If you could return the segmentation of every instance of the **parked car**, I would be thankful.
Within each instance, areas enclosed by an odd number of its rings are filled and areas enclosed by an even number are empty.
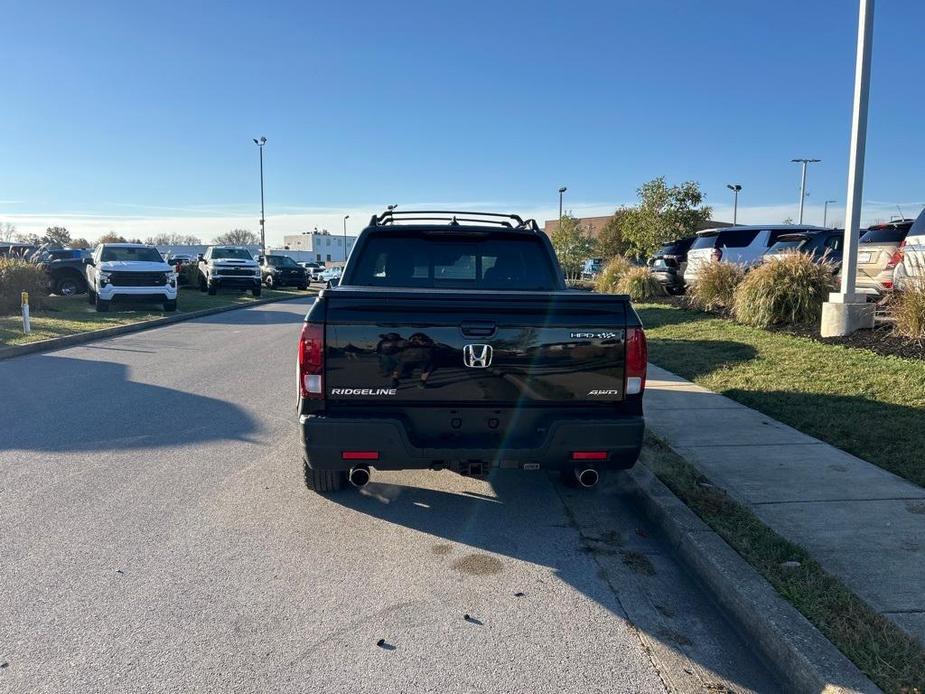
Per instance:
[[[768,261],[787,253],[796,252],[809,254],[817,262],[830,262],[840,270],[844,241],[844,229],[827,229],[818,231],[806,231],[784,234],[778,237],[777,241],[764,255],[763,260]]]
[[[234,288],[240,290],[250,290],[254,297],[260,296],[262,291],[262,277],[261,268],[247,249],[235,246],[209,246],[198,260],[198,278],[200,290],[212,295],[216,294],[219,288]]]
[[[687,237],[662,245],[649,261],[649,265],[653,276],[665,289],[670,294],[682,294],[685,288],[684,273],[687,266],[687,258],[688,252],[696,237]]]
[[[747,268],[760,260],[766,251],[777,242],[781,235],[806,231],[821,231],[822,227],[803,225],[756,225],[752,226],[736,226],[705,230],[698,233],[688,252],[687,266],[683,275],[686,284],[690,284],[697,276],[702,266],[711,260],[740,264]]]
[[[334,286],[339,282],[342,274],[342,269],[339,267],[325,268],[320,275],[320,281],[329,287]]]
[[[87,288],[85,265],[85,259],[90,257],[90,251],[78,249],[50,249],[44,251],[31,259],[44,270],[48,277],[50,290],[54,293],[63,296],[69,296],[86,292]]]
[[[465,213],[466,223],[444,221],[457,213],[391,212],[374,216],[359,236],[339,286],[323,292],[309,310],[298,343],[298,408],[305,483],[318,492],[337,491],[349,481],[360,487],[369,480],[371,465],[378,469],[448,469],[463,475],[484,477],[492,467],[559,470],[566,480],[591,488],[605,471],[632,467],[638,457],[644,433],[642,402],[646,376],[646,340],[639,318],[626,296],[568,291],[551,242],[534,221],[514,215]],[[511,223],[509,228],[496,225],[499,218]],[[402,225],[400,213],[414,217]]]
[[[901,248],[913,224],[913,220],[905,219],[871,226],[860,236],[858,247],[858,258],[856,288],[859,293],[878,295],[893,288],[893,277],[896,266],[902,258]]]
[[[603,265],[603,258],[593,258],[591,259],[587,259],[584,263],[581,272],[581,280],[594,280],[601,270]]]
[[[165,311],[176,311],[178,288],[176,271],[166,263],[156,248],[142,244],[124,243],[106,243],[98,246],[90,257],[85,259],[89,302],[100,312],[108,311],[112,301],[124,300],[135,301],[154,301],[162,303]]]
[[[302,290],[307,289],[309,279],[306,270],[298,264],[289,256],[283,255],[269,254],[260,258],[260,266],[264,285],[269,289],[287,286],[294,286]]]
[[[305,269],[310,282],[317,282],[321,281],[321,276],[325,268],[323,264],[316,262],[300,262],[299,264]]]
[[[925,288],[925,209],[923,209],[909,230],[904,240],[904,244],[899,250],[900,257],[894,271],[894,286],[898,289],[908,289],[914,286],[918,288]]]

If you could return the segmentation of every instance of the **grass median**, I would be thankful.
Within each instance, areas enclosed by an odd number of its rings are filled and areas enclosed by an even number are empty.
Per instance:
[[[642,304],[637,307],[649,339],[649,357],[651,362],[709,389],[722,394],[911,481],[925,487],[925,426],[925,361],[880,355],[868,350],[821,343],[808,338],[744,326],[714,315],[661,304]]]
[[[683,501],[772,585],[778,593],[798,610],[871,679],[886,692],[909,693],[921,692],[925,686],[925,652],[920,644],[894,624],[871,608],[836,578],[829,574],[801,547],[784,539],[764,524],[744,506],[736,502],[655,436],[647,435],[641,459],[671,491]]]
[[[22,344],[117,326],[148,321],[176,314],[163,312],[159,304],[113,304],[109,312],[99,313],[88,303],[86,294],[69,297],[50,296],[46,308],[34,312],[31,318],[31,331],[29,335],[23,334],[21,315],[0,316],[0,349]],[[257,301],[250,293],[226,291],[210,296],[197,290],[182,288],[179,295],[177,314],[188,313],[231,305],[246,305]],[[260,299],[282,299],[313,294],[315,290],[264,290]]]

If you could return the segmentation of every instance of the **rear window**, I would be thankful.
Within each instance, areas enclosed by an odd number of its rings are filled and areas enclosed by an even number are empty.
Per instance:
[[[920,236],[925,235],[925,210],[924,208],[913,224],[907,235],[911,235]]]
[[[164,262],[157,249],[148,247],[130,247],[104,246],[100,258],[102,262],[113,261],[131,261],[154,262]]]
[[[885,225],[881,227],[872,227],[863,233],[859,241],[861,243],[898,243],[905,239],[910,230],[910,224],[903,225]]]
[[[434,236],[419,236],[372,235],[361,249],[358,266],[353,268],[347,283],[351,285],[366,286],[538,290],[555,290],[559,286],[545,247],[539,239],[523,234],[489,238],[474,233],[466,235]]]
[[[711,234],[709,235],[698,235],[691,247],[691,250],[709,248],[716,248],[716,243],[719,237],[719,234]]]
[[[797,239],[779,240],[771,246],[768,252],[770,254],[778,254],[790,251],[799,251],[806,246],[808,239],[804,238],[799,238]]]
[[[711,248],[741,248],[749,246],[758,234],[760,230],[740,229],[725,231],[708,235],[699,235],[691,247],[692,249]]]

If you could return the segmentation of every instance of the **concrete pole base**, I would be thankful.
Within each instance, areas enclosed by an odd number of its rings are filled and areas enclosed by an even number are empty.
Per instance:
[[[848,336],[861,329],[870,329],[874,328],[875,304],[866,302],[862,297],[831,294],[830,301],[823,303],[820,331],[822,337]]]

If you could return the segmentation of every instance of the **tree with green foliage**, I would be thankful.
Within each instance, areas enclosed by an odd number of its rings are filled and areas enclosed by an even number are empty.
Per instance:
[[[638,206],[624,210],[620,226],[630,252],[636,255],[650,256],[664,243],[694,234],[710,217],[713,209],[703,204],[704,197],[698,182],[690,181],[668,187],[664,177],[658,177],[643,184],[637,191],[639,201]]]
[[[558,226],[551,234],[551,241],[556,252],[561,266],[567,278],[572,279],[580,278],[583,264],[585,260],[593,256],[595,249],[595,241],[589,230],[582,226],[579,220],[570,213],[566,213],[560,218]]]
[[[221,245],[243,246],[250,245],[256,245],[260,243],[259,236],[250,230],[237,228],[215,237],[215,243]]]
[[[627,208],[619,208],[605,224],[598,235],[596,242],[596,254],[604,260],[626,255],[630,247],[624,237],[623,226],[626,221]]]
[[[71,240],[70,234],[66,228],[55,226],[53,227],[48,227],[44,236],[42,237],[41,242],[63,247],[68,246]]]

